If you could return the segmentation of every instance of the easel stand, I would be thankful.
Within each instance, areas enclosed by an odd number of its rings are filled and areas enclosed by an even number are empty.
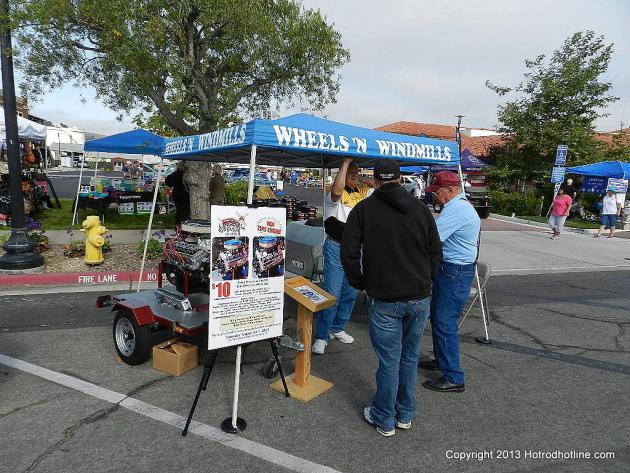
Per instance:
[[[487,317],[486,310],[487,306],[485,300],[485,286],[482,291],[482,287],[478,271],[477,266],[475,266],[475,277],[477,282],[478,294],[482,312],[482,316],[485,333],[485,337],[475,337],[475,341],[478,343],[488,345],[492,343],[492,341],[489,337],[488,330],[488,324],[489,322]]]
[[[235,372],[235,379],[233,403],[232,416],[224,420],[221,425],[222,430],[226,432],[235,434],[245,429],[247,425],[246,421],[237,415],[241,365],[242,351],[242,347],[240,344],[237,348]],[[186,436],[200,396],[201,392],[206,390],[210,376],[214,367],[219,350],[213,350],[211,355],[208,360],[204,363],[204,371],[200,382],[192,405],[183,431],[181,436]],[[278,365],[279,371],[284,388],[286,397],[290,397],[279,356],[278,342],[275,337],[269,340],[275,360]]]

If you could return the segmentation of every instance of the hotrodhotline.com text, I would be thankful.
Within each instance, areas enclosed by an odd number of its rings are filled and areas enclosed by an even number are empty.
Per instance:
[[[503,449],[487,450],[459,451],[450,449],[445,451],[446,458],[450,460],[466,461],[502,460],[506,459],[543,460],[553,459],[564,460],[580,460],[615,459],[615,452],[597,451],[597,452],[573,450],[551,450],[547,451],[530,449],[516,450],[507,450]]]

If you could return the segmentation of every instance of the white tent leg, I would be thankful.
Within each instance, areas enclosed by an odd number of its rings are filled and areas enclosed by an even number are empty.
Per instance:
[[[251,205],[253,201],[253,198],[255,179],[256,153],[257,147],[256,145],[252,145],[251,149],[250,160],[249,180],[248,185],[248,191],[247,204]]]
[[[99,153],[97,152],[95,168],[94,176],[96,176],[98,171],[99,155]]]
[[[137,292],[141,291],[141,286],[144,269],[145,265],[148,246],[148,241],[149,241],[151,232],[153,219],[155,212],[157,198],[159,191],[159,187],[161,176],[163,164],[163,160],[161,157],[158,170],[155,186],[148,226],[145,237],[144,247],[142,260],[140,272],[138,281],[137,286]]]
[[[80,190],[84,167],[85,159],[81,160],[81,165],[79,178],[76,195],[74,209],[73,213],[72,226],[74,226],[76,221],[78,205],[79,194]]]

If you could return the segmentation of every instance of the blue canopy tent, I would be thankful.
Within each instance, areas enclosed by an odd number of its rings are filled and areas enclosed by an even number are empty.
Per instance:
[[[472,172],[483,172],[488,165],[483,161],[472,154],[467,148],[462,151],[460,164],[463,172],[471,173]],[[457,165],[438,165],[431,165],[431,172],[438,172],[444,170],[451,170],[457,167]]]
[[[579,166],[570,167],[566,169],[567,172],[581,175],[589,176],[613,178],[622,179],[626,179],[630,178],[630,163],[618,161],[605,161],[602,162]]]
[[[415,174],[428,172],[430,168],[429,166],[402,166],[401,168],[401,172],[404,173],[411,173]]]
[[[89,151],[130,154],[143,154],[160,156],[164,146],[164,138],[160,136],[142,129],[138,129],[121,133],[93,140],[87,141],[84,146],[84,151]]]
[[[425,164],[452,163],[457,165],[459,161],[457,144],[453,142],[384,132],[340,123],[306,114],[298,114],[275,120],[256,119],[244,124],[201,135],[166,139],[163,157],[170,159],[234,162],[250,162],[252,148],[256,148],[256,161],[261,164],[284,164],[295,167],[338,167],[343,158],[354,156],[361,167],[373,166],[375,159],[393,159],[410,164]]]
[[[128,154],[151,155],[160,156],[164,147],[164,138],[160,136],[142,129],[136,129],[85,142],[84,147],[84,152],[88,151],[114,153]],[[82,159],[81,165],[73,215],[72,225],[75,224],[79,197],[79,193],[82,179],[85,159]],[[159,182],[162,166],[160,162],[157,178]]]
[[[247,123],[200,135],[166,139],[162,157],[172,159],[238,163],[250,163],[248,203],[253,200],[254,170],[256,163],[270,165],[276,164],[294,167],[316,167],[328,168],[339,167],[344,158],[353,157],[360,167],[372,167],[377,159],[392,159],[412,165],[441,164],[459,165],[459,153],[455,142],[390,133],[341,123],[301,113],[276,120],[255,119]]]

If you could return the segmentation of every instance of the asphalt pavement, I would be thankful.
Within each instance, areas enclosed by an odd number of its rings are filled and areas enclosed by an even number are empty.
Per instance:
[[[263,472],[297,471],[388,472],[396,471],[477,472],[615,472],[630,471],[630,405],[627,401],[630,387],[630,293],[630,271],[612,271],[491,277],[488,289],[493,344],[484,346],[473,340],[484,332],[476,309],[461,328],[463,366],[466,373],[466,392],[462,394],[435,393],[418,386],[419,415],[410,431],[398,431],[393,438],[383,438],[361,419],[361,409],[369,404],[374,388],[376,363],[367,332],[366,308],[359,298],[348,329],[357,339],[351,346],[332,341],[325,355],[313,359],[313,374],[335,383],[333,388],[307,405],[271,390],[260,371],[270,354],[265,342],[246,348],[239,400],[239,415],[247,420],[248,428],[238,437],[222,434],[217,427],[231,413],[235,350],[223,350],[194,417],[197,422],[188,438],[180,433],[202,373],[201,366],[177,379],[152,369],[150,363],[132,368],[117,361],[111,334],[112,312],[94,309],[94,293],[0,296],[0,472],[195,472],[234,471]],[[293,372],[293,354],[283,350],[285,371]],[[294,317],[285,322],[285,333],[295,333]],[[436,375],[431,372],[419,371],[419,382]],[[285,315],[294,316],[296,308],[288,302]],[[430,351],[430,338],[425,333],[423,351]]]

